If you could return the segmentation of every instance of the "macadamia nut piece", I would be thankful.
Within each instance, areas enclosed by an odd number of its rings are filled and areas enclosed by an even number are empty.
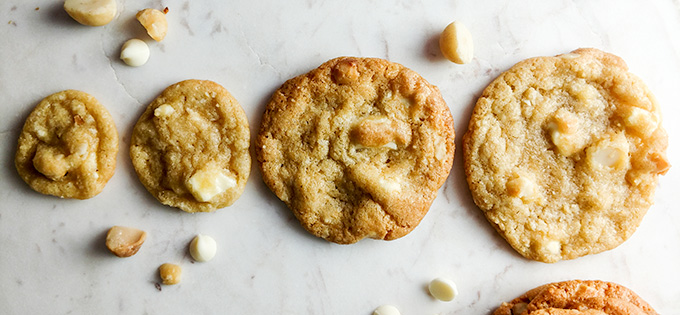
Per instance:
[[[439,39],[440,49],[445,58],[457,64],[465,64],[471,62],[474,50],[472,37],[466,26],[459,21],[455,21],[448,25],[441,34]]]
[[[164,13],[160,11],[155,9],[151,9],[147,8],[138,12],[136,16],[137,19],[146,30],[150,37],[159,42],[163,40],[167,33],[168,26],[166,17]]]
[[[106,243],[107,248],[115,255],[119,257],[130,257],[138,252],[145,240],[147,235],[145,231],[134,228],[118,226],[114,226],[107,232]]]
[[[163,263],[159,268],[159,273],[163,284],[168,285],[172,285],[177,284],[181,281],[182,268],[178,265],[167,263]]]
[[[75,20],[81,24],[91,26],[100,26],[105,25],[112,21],[117,12],[116,0],[65,0],[64,5],[65,11]]]

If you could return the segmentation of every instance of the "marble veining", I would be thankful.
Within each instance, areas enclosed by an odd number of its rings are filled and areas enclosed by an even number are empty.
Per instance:
[[[472,201],[464,178],[461,141],[477,96],[490,81],[513,64],[528,57],[563,53],[581,47],[595,47],[622,56],[632,71],[646,82],[659,101],[670,140],[668,155],[673,165],[680,166],[677,144],[680,131],[674,120],[680,113],[680,0],[624,1],[330,1],[294,0],[290,1],[240,0],[232,1],[118,0],[119,14],[108,26],[81,27],[62,10],[62,1],[0,1],[0,168],[0,314],[369,314],[380,304],[395,304],[403,314],[488,314],[500,304],[542,283],[571,279],[599,279],[617,282],[635,290],[662,314],[678,314],[680,305],[677,269],[680,264],[680,215],[676,190],[680,182],[676,168],[660,179],[654,204],[633,237],[616,249],[600,254],[548,265],[527,260],[515,253],[486,221]],[[243,106],[255,134],[267,99],[287,79],[306,72],[327,60],[342,55],[381,57],[406,65],[439,87],[455,119],[457,148],[452,172],[422,223],[409,236],[390,242],[367,240],[345,247],[308,236],[285,206],[264,185],[255,166],[243,195],[233,206],[208,214],[188,214],[159,204],[139,183],[129,160],[127,148],[132,127],[147,104],[167,86],[183,79],[210,79],[226,87]],[[27,115],[43,97],[63,89],[79,89],[94,95],[109,109],[116,123],[121,143],[116,173],[101,194],[89,200],[64,200],[35,193],[17,176],[13,162],[19,132]],[[475,42],[475,60],[463,66],[447,62],[438,51],[437,35],[452,20],[461,20],[469,27]],[[149,237],[137,255],[123,260],[109,254],[104,245],[105,232],[112,225],[129,225],[146,230]],[[147,7],[168,8],[169,33],[162,43],[152,41],[134,19],[136,11]],[[152,51],[148,64],[138,68],[128,67],[118,59],[121,45],[129,38],[145,39]],[[193,262],[187,252],[189,242],[198,232],[213,236],[219,245],[216,257],[208,263]],[[438,302],[427,294],[427,282],[442,275],[456,281],[461,295],[451,302]],[[166,262],[183,265],[183,281],[177,286],[158,286],[157,267]]]

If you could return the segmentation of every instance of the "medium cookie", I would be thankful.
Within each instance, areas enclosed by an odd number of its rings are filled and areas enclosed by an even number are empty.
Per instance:
[[[66,90],[51,95],[42,100],[29,115],[26,120],[19,138],[15,161],[15,165],[20,176],[33,189],[38,192],[63,198],[88,199],[100,193],[114,173],[118,148],[118,135],[113,119],[107,110],[92,96],[84,92],[73,90]]]
[[[520,62],[494,80],[485,90],[475,106],[464,141],[465,172],[474,201],[483,211],[488,220],[516,251],[528,258],[545,262],[553,262],[601,252],[616,247],[631,236],[652,203],[658,175],[664,174],[670,166],[665,156],[667,136],[661,125],[661,113],[655,98],[641,80],[628,72],[627,66],[619,57],[594,49],[580,49],[571,53],[553,57],[537,57]]]
[[[496,315],[592,315],[634,315],[642,314],[653,315],[657,314],[651,306],[628,288],[614,283],[596,280],[573,280],[548,284],[535,288],[508,303],[503,303],[492,315]]]
[[[452,116],[438,89],[415,72],[399,64],[376,58],[339,57],[326,62],[311,72],[288,80],[275,92],[266,108],[256,143],[256,153],[266,184],[292,211],[305,229],[317,236],[333,242],[344,244],[354,243],[366,237],[389,240],[404,236],[416,227],[428,210],[449,173],[454,156],[454,133]]]
[[[148,106],[135,125],[131,138],[130,153],[133,165],[140,180],[149,192],[163,204],[179,208],[187,212],[208,212],[231,205],[243,192],[250,170],[251,161],[249,153],[249,127],[246,115],[239,104],[226,89],[213,81],[187,80],[169,86]]]

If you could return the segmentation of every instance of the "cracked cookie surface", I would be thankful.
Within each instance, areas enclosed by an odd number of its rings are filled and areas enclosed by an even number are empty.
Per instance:
[[[19,138],[15,161],[15,165],[20,176],[33,189],[38,192],[63,198],[88,199],[100,193],[114,173],[118,148],[118,134],[111,115],[93,96],[81,91],[65,90],[46,97],[35,107],[26,120]]]
[[[530,259],[547,262],[569,259],[613,249],[631,236],[652,204],[658,176],[664,174],[670,166],[666,158],[667,136],[661,125],[661,113],[655,98],[641,80],[630,73],[624,61],[618,57],[595,49],[581,49],[560,56],[532,58],[519,63],[498,77],[484,90],[475,107],[463,141],[466,176],[474,201],[483,211],[487,219],[517,252]]]
[[[375,58],[340,57],[329,61],[308,73],[288,80],[273,95],[265,110],[256,142],[256,152],[265,183],[292,211],[305,229],[314,235],[336,243],[347,244],[354,243],[366,237],[389,240],[404,236],[416,227],[427,212],[439,189],[449,174],[454,154],[454,133],[452,116],[438,89],[413,71],[395,63]]]
[[[533,289],[508,303],[504,302],[492,315],[634,315],[657,315],[656,311],[633,291],[619,284],[596,280],[572,280],[547,284]]]
[[[134,168],[141,182],[150,193],[163,204],[178,208],[187,212],[210,212],[233,204],[243,191],[250,172],[251,159],[249,153],[249,127],[246,115],[240,105],[225,88],[214,82],[203,80],[187,80],[169,86],[148,106],[135,125],[132,135],[130,147],[130,154]]]

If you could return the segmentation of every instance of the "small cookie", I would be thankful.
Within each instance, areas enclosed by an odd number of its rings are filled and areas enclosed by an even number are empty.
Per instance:
[[[657,314],[652,307],[635,293],[626,287],[614,283],[595,280],[573,280],[548,284],[535,288],[508,303],[503,303],[492,315],[606,315],[636,315],[640,314],[653,315]]]
[[[273,95],[265,111],[256,143],[256,152],[266,185],[292,210],[305,229],[316,236],[341,244],[354,243],[366,237],[389,240],[404,236],[416,227],[428,210],[449,173],[454,156],[454,133],[452,116],[438,89],[415,72],[398,64],[375,58],[340,57],[326,62],[315,70],[287,81]]]
[[[30,187],[38,192],[63,198],[88,199],[100,193],[114,173],[116,164],[116,155],[118,151],[118,134],[113,119],[107,110],[92,96],[84,92],[73,90],[66,90],[51,95],[42,100],[28,116],[18,140],[18,146],[15,158],[15,165],[19,174]]]
[[[242,193],[249,175],[251,161],[249,153],[249,126],[245,113],[239,104],[225,88],[212,81],[187,80],[169,86],[148,106],[134,127],[130,147],[130,154],[133,165],[140,180],[149,192],[163,204],[179,208],[187,212],[209,212],[231,205]]]
[[[664,175],[670,166],[666,158],[667,136],[661,125],[661,113],[655,98],[640,79],[629,73],[624,61],[613,55],[594,49],[580,49],[571,53],[553,57],[539,57],[522,61],[501,75],[486,88],[475,106],[464,141],[465,172],[474,201],[483,211],[488,220],[516,251],[528,258],[545,262],[553,262],[601,252],[616,247],[631,236],[652,203],[658,175]]]

